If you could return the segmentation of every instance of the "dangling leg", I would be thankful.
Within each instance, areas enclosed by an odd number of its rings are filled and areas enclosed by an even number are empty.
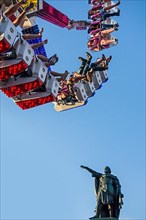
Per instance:
[[[102,16],[102,19],[103,21],[110,17],[116,16],[120,16],[120,10],[119,8],[117,12],[111,12],[113,13],[109,12],[105,12]]]
[[[110,43],[115,43],[115,39],[106,40],[102,39],[100,43],[102,46],[112,44]]]
[[[73,88],[73,82],[72,84],[69,80],[67,83],[67,84],[69,92],[69,94],[72,98],[76,100],[75,94]]]
[[[115,31],[115,27],[105,30],[102,30],[101,33],[102,35],[106,35],[111,33]]]
[[[111,5],[104,8],[104,11],[110,10],[111,9],[119,5],[120,5],[120,0],[115,4]]]
[[[74,75],[73,73],[75,83],[76,83],[81,80],[84,79],[84,76],[76,72],[74,72]]]
[[[44,62],[48,62],[49,60],[50,59],[44,56],[45,55],[37,54],[37,57]]]
[[[9,7],[4,13],[4,15],[8,17],[14,14],[19,8],[20,6],[21,8],[22,4],[26,1],[21,1],[17,3],[16,4]]]
[[[108,65],[112,58],[112,56],[108,56],[110,57],[106,58],[106,64],[108,67]]]
[[[111,0],[104,0],[104,4],[105,3],[111,2]]]
[[[89,66],[91,62],[92,56],[87,52],[86,51],[87,61],[84,67],[82,75],[85,75],[89,69]]]
[[[50,73],[54,76],[56,76],[54,77],[60,76],[63,81],[68,75],[70,73],[67,71],[63,72],[65,73],[60,73],[52,71]]]
[[[81,65],[78,70],[78,72],[81,76],[83,73],[83,71],[85,66],[87,62],[87,60],[81,57],[79,57],[79,60],[81,60]]]
[[[26,40],[30,40],[40,38],[42,37],[43,29],[43,27],[40,32],[37,34],[23,34],[22,37]]]
[[[47,39],[43,41],[38,43],[32,44],[31,45],[32,48],[35,49],[40,47],[48,43],[48,40]]]
[[[16,28],[19,24],[20,26],[21,21],[23,20],[26,15],[26,14],[30,9],[34,7],[34,4],[33,3],[29,3],[31,4],[25,8],[23,12],[19,15],[13,23],[15,26]]]

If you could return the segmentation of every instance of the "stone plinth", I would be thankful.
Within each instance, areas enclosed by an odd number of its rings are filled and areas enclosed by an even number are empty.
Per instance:
[[[106,218],[102,217],[104,218],[90,218],[90,220],[119,220],[117,218],[111,217],[104,217]]]

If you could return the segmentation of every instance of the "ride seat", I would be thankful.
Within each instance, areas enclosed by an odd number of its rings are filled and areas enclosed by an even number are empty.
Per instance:
[[[16,28],[11,21],[7,17],[3,15],[3,16],[0,20],[0,53],[3,53],[8,51],[12,46],[18,34],[18,32]]]
[[[73,88],[78,100],[82,101],[86,101],[88,97],[86,92],[85,89],[85,88],[82,82],[79,81],[79,82],[74,85]]]
[[[99,72],[100,71],[95,71],[93,74],[92,79],[94,86],[96,89],[100,89],[102,85],[102,81],[101,76]]]

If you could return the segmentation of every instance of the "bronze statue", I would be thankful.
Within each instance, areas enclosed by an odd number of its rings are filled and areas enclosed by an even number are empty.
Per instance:
[[[120,210],[122,207],[123,202],[122,197],[123,199],[123,195],[121,192],[121,186],[117,177],[111,174],[111,170],[107,165],[104,170],[104,174],[97,172],[85,166],[82,166],[81,164],[81,168],[85,169],[90,172],[95,179],[95,190],[97,201],[96,211],[96,215],[90,219],[99,218],[112,217],[118,219],[119,219]]]

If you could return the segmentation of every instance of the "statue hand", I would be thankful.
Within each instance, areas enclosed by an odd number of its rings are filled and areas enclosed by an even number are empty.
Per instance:
[[[79,167],[83,168],[87,168],[85,166],[82,165]]]

